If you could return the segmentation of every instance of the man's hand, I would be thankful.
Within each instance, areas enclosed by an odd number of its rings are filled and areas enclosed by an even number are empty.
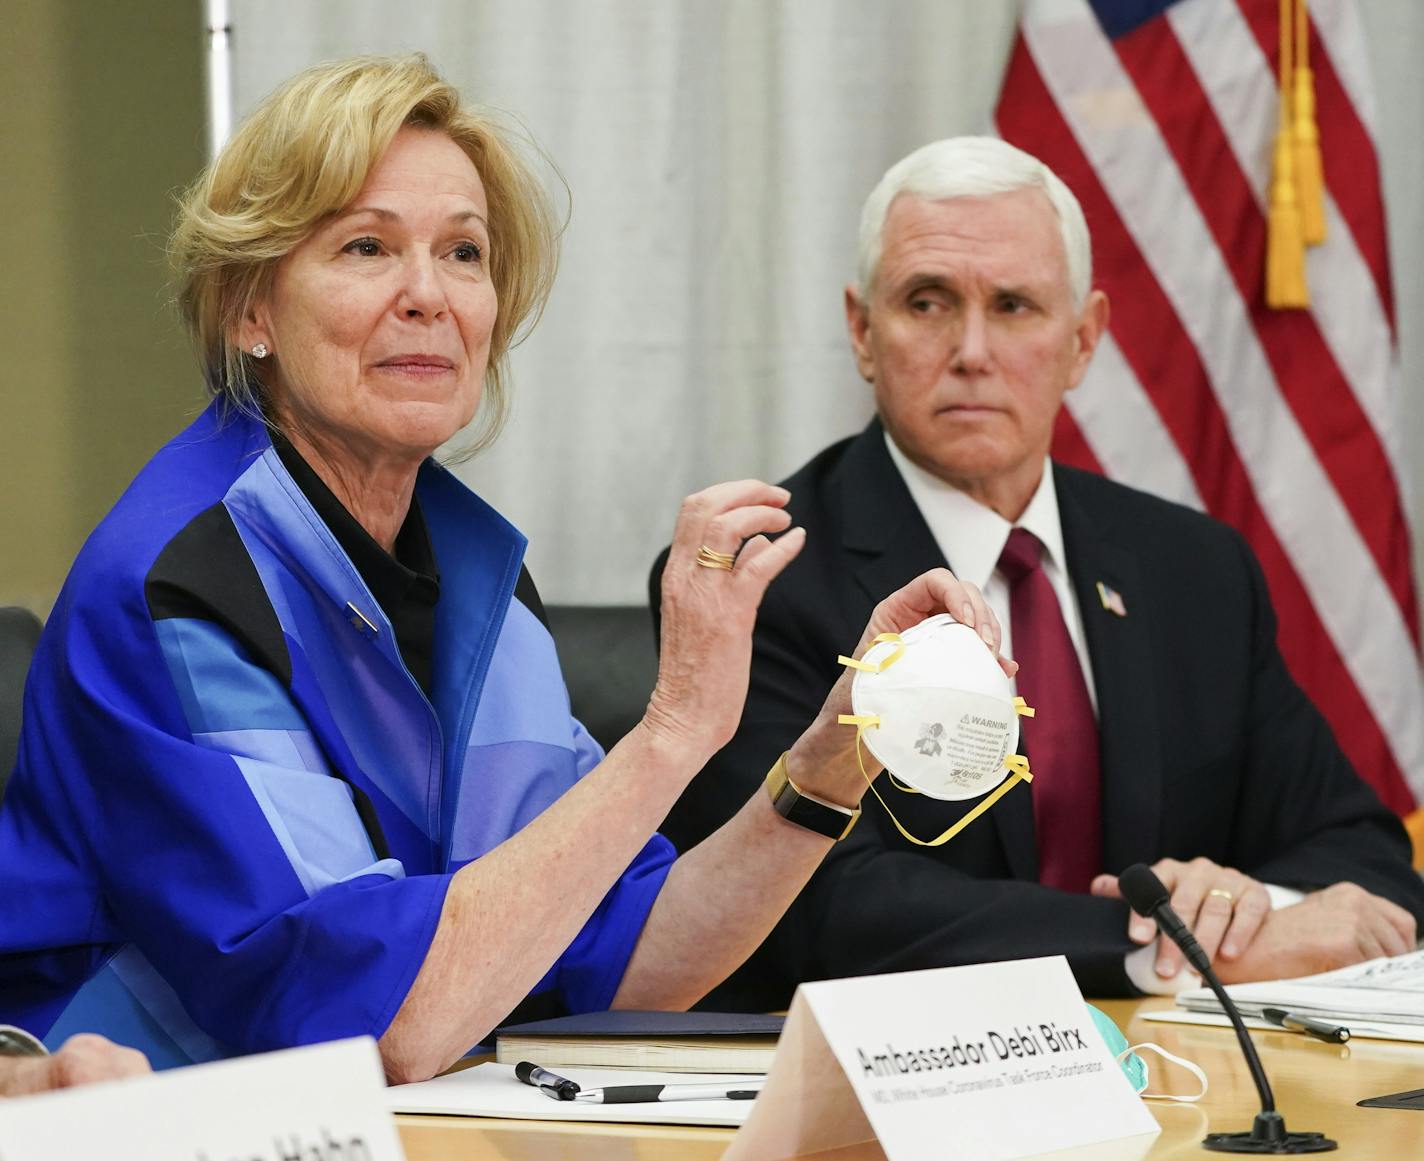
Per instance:
[[[1185,863],[1170,859],[1159,860],[1152,869],[1171,893],[1170,906],[1193,932],[1209,960],[1232,962],[1247,954],[1271,911],[1271,898],[1263,885],[1242,872],[1200,857]],[[1175,977],[1185,964],[1182,951],[1165,937],[1159,941],[1155,970],[1161,979]],[[1133,942],[1146,945],[1158,933],[1153,920],[1132,914],[1127,931]],[[1100,875],[1091,883],[1091,895],[1121,899],[1116,876]]]
[[[1350,882],[1342,882],[1312,893],[1299,903],[1270,913],[1250,947],[1233,962],[1221,964],[1217,972],[1225,983],[1297,977],[1345,967],[1374,958],[1404,954],[1415,949],[1416,927],[1413,916],[1401,907]]]
[[[69,1038],[57,1053],[50,1056],[0,1057],[0,1096],[17,1096],[101,1081],[142,1075],[152,1071],[147,1060],[139,1051],[117,1045],[101,1036],[82,1034]]]

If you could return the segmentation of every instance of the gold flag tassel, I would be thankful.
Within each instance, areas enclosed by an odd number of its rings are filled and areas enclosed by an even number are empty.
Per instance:
[[[1326,239],[1326,223],[1323,192],[1324,184],[1319,132],[1315,114],[1315,94],[1313,73],[1309,63],[1309,18],[1306,0],[1295,0],[1294,9],[1295,37],[1295,60],[1292,111],[1297,187],[1303,239],[1307,246],[1319,245]]]
[[[1305,247],[1301,223],[1295,171],[1294,140],[1291,117],[1291,64],[1295,0],[1280,0],[1280,116],[1274,151],[1269,200],[1266,277],[1266,304],[1273,309],[1306,308],[1311,304],[1305,274]]]

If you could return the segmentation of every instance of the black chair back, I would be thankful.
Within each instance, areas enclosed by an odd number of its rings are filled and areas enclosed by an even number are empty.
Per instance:
[[[641,720],[656,679],[657,661],[650,611],[644,606],[545,606],[550,628],[555,640],[573,712],[605,750],[612,747]]]
[[[35,615],[22,608],[0,607],[0,801],[16,760],[22,713],[23,688],[30,661],[39,638],[41,626]]]

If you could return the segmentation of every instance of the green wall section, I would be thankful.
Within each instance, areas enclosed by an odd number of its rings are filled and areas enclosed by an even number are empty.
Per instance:
[[[46,614],[81,542],[153,451],[201,407],[204,398],[194,358],[169,302],[171,287],[164,246],[177,191],[191,181],[203,164],[205,143],[202,10],[198,0],[6,0],[0,38],[0,208],[6,227],[4,272],[0,281],[0,604],[21,604]]]

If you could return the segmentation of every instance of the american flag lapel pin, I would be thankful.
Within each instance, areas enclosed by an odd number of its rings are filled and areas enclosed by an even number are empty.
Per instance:
[[[1127,611],[1125,603],[1120,593],[1099,580],[1096,587],[1103,609],[1113,613],[1119,617],[1126,617]]]

